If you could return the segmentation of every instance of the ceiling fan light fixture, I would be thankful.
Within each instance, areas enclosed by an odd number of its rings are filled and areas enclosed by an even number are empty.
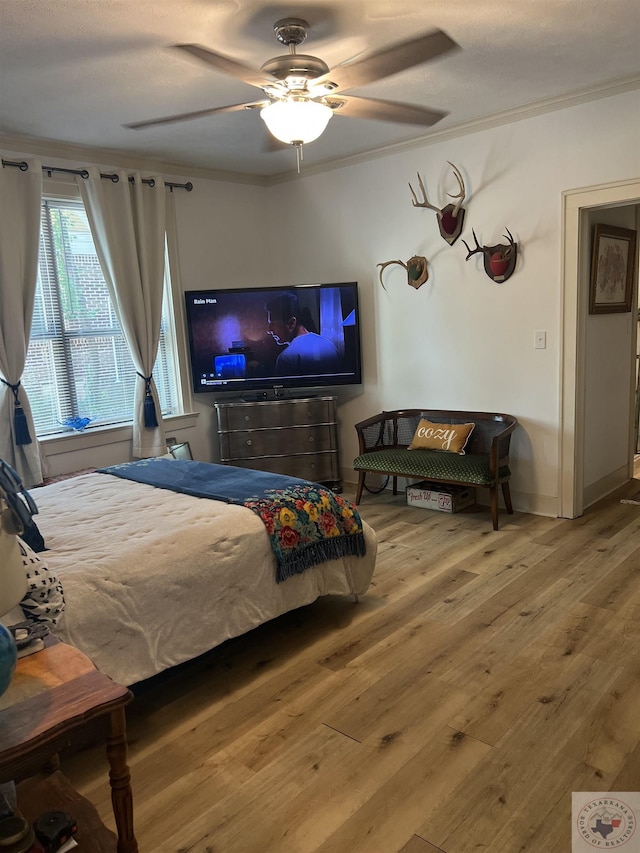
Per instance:
[[[272,135],[279,140],[287,144],[299,145],[311,142],[318,138],[324,131],[332,115],[332,110],[327,106],[318,102],[303,98],[290,98],[285,100],[277,101],[268,105],[262,109],[260,114]]]

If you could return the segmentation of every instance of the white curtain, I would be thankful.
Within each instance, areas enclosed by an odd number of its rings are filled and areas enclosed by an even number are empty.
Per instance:
[[[27,487],[41,483],[43,479],[40,447],[36,436],[30,404],[24,388],[20,383],[24,368],[30,337],[37,279],[42,191],[42,170],[40,161],[30,159],[27,171],[11,166],[0,166],[0,379],[0,457],[14,467]]]
[[[114,170],[120,180],[116,182],[101,178],[98,168],[89,167],[89,179],[77,178],[105,279],[120,323],[127,341],[138,376],[136,384],[133,419],[133,456],[141,458],[166,454],[166,438],[157,391],[152,375],[160,334],[164,279],[166,204],[164,180],[154,175],[155,186],[143,185],[140,173],[131,174],[122,170]]]

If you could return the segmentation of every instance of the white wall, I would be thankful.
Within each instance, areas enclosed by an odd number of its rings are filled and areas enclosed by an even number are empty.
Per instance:
[[[512,442],[514,505],[520,509],[556,515],[558,488],[559,354],[561,291],[561,193],[567,189],[620,180],[640,173],[638,93],[634,92],[580,105],[315,175],[305,176],[269,189],[269,217],[286,236],[286,249],[273,258],[274,274],[288,281],[359,280],[364,331],[364,392],[345,401],[340,410],[342,462],[346,477],[357,448],[353,423],[384,408],[419,406],[501,411],[516,415],[521,423]],[[422,174],[431,200],[445,204],[445,191],[457,191],[446,160],[454,162],[467,182],[467,215],[463,237],[470,243],[472,226],[482,244],[498,243],[507,226],[521,246],[515,274],[504,284],[494,284],[484,273],[479,255],[465,262],[466,250],[460,239],[452,248],[440,238],[434,212],[413,208],[407,183]],[[398,266],[386,270],[384,290],[378,280],[377,264],[390,259],[406,260],[414,254],[425,255],[430,263],[431,279],[417,291],[407,286],[405,272]],[[547,331],[547,349],[534,350],[534,331]]]

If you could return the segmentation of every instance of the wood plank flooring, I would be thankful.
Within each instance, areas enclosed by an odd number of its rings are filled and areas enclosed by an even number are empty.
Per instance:
[[[372,589],[359,603],[332,597],[283,617],[198,659],[136,687],[128,718],[136,832],[142,853],[449,853],[567,853],[571,848],[571,791],[640,791],[640,507],[619,503],[640,489],[636,479],[574,521],[500,513],[501,530],[493,532],[486,508],[449,515],[406,506],[403,495],[364,495],[360,512],[379,534],[379,556]],[[113,828],[102,746],[93,746],[62,759],[64,771]]]

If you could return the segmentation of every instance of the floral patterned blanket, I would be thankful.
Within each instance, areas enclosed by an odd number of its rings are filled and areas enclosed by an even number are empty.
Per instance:
[[[281,475],[230,466],[186,460],[169,460],[165,458],[154,458],[108,467],[100,472],[199,497],[205,497],[245,506],[259,516],[265,526],[276,561],[276,581],[280,582],[321,562],[345,556],[365,556],[365,543],[361,518],[355,506],[334,492],[315,483]]]

